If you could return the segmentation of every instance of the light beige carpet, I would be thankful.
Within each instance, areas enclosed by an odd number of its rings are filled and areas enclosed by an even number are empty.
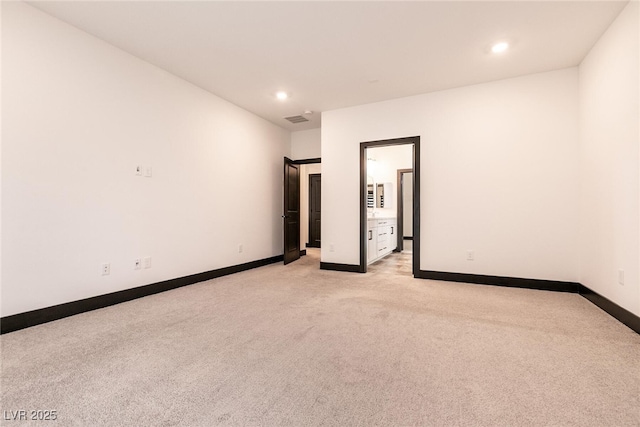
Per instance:
[[[317,251],[310,250],[308,255],[290,266],[272,265],[102,309],[1,336],[2,412],[21,410],[56,410],[58,421],[33,421],[30,425],[83,426],[209,426],[214,425],[261,426],[640,426],[640,337],[583,298],[572,294],[420,280],[381,272],[361,274],[320,271]],[[2,420],[2,425],[13,426],[27,423]]]

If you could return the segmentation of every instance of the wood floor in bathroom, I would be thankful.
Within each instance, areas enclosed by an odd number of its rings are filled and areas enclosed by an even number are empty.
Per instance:
[[[412,240],[404,240],[404,247],[402,252],[394,252],[367,267],[367,271],[370,273],[396,274],[401,275],[412,276]]]

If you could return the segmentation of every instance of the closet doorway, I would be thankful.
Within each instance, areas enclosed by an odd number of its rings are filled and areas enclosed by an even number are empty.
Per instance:
[[[321,168],[321,158],[314,158],[295,160],[291,160],[285,157],[284,192],[284,220],[285,264],[292,262],[308,254],[308,248],[311,252],[311,258],[317,259],[319,265],[320,255],[321,207],[320,200],[321,190],[320,186]],[[290,208],[295,205],[295,209]]]
[[[321,246],[321,173],[309,174],[308,211],[309,209],[309,229],[307,247],[320,248]]]

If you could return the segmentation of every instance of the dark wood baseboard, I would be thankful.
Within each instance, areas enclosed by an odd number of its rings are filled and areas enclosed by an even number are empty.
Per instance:
[[[616,319],[640,335],[640,317],[632,313],[606,298],[593,291],[580,283],[534,279],[529,279],[495,276],[488,276],[482,275],[421,270],[419,278],[424,279],[481,284],[542,290],[577,293],[591,302]]]
[[[579,294],[619,321],[627,326],[640,335],[640,317],[630,312],[592,290],[581,284],[579,286]]]
[[[522,288],[553,291],[578,293],[579,283],[534,279],[519,278],[496,276],[471,274],[421,270],[418,278],[444,281],[459,282]]]
[[[327,270],[339,271],[344,272],[356,272],[356,273],[360,272],[360,266],[358,265],[346,264],[334,263],[320,262],[320,269]]]
[[[272,257],[258,260],[178,278],[98,296],[62,304],[0,318],[0,335],[37,325],[60,319],[85,312],[102,308],[150,295],[243,271],[283,261],[283,254]]]
[[[272,257],[183,277],[85,299],[4,317],[0,319],[0,334],[7,333],[105,307],[208,280],[243,271],[283,261],[283,255]],[[579,294],[640,335],[640,317],[619,306],[611,301],[579,283],[505,277],[420,270],[419,278],[426,279],[481,284],[575,293]],[[320,269],[347,272],[360,272],[358,265],[321,262]]]
[[[304,250],[300,250],[300,256],[305,256],[307,253],[306,249],[302,249]]]
[[[403,240],[413,240],[413,236],[403,236]]]

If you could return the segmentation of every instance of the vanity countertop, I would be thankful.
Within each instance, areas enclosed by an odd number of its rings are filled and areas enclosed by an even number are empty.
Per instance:
[[[396,219],[396,217],[386,216],[378,216],[372,217],[374,216],[368,216],[367,219],[370,220],[387,220]]]

